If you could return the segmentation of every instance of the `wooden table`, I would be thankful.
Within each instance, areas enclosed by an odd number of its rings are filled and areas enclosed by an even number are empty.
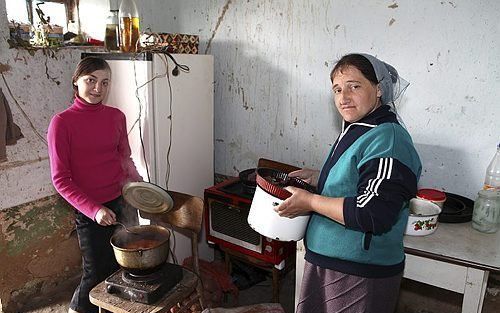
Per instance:
[[[489,273],[500,271],[500,232],[493,234],[486,234],[473,230],[470,222],[454,224],[441,223],[433,234],[424,237],[410,236],[404,236],[404,242],[406,257],[405,278],[421,282],[463,294],[462,313],[479,313],[482,309]]]
[[[184,268],[183,271],[183,279],[167,293],[166,293],[164,297],[154,304],[145,304],[121,298],[106,292],[105,282],[102,282],[92,289],[89,295],[90,301],[93,304],[99,307],[99,313],[103,312],[104,309],[114,313],[156,313],[167,312],[176,305],[179,299],[179,295],[189,294],[195,290],[197,283],[197,276],[192,272]]]

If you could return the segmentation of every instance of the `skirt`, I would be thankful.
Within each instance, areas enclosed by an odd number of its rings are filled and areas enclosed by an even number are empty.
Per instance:
[[[339,312],[346,313],[392,313],[395,311],[399,294],[400,285],[403,273],[387,278],[368,278],[346,274],[314,265],[306,261],[305,263],[304,274],[298,303],[296,313],[335,313]]]

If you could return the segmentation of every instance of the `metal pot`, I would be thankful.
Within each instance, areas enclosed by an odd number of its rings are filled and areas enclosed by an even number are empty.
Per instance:
[[[293,218],[283,217],[274,211],[274,207],[280,204],[286,199],[291,196],[290,192],[284,189],[285,186],[292,186],[308,190],[314,193],[314,188],[300,179],[294,177],[290,177],[285,173],[278,170],[267,168],[257,168],[256,189],[252,202],[247,220],[251,228],[266,237],[281,241],[296,241],[300,240],[304,237],[310,214],[301,215]]]
[[[136,226],[128,227],[130,233],[123,229],[118,230],[111,238],[110,242],[113,248],[115,257],[119,265],[125,270],[132,274],[141,275],[152,273],[162,266],[166,261],[168,256],[170,231],[162,226],[154,225],[142,225]]]

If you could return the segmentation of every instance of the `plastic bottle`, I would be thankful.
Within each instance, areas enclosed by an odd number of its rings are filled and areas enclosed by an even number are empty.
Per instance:
[[[138,12],[137,7],[134,0],[122,0],[121,4],[119,8],[119,18],[120,40],[120,50],[123,52],[135,53],[137,50],[139,35],[139,16]]]
[[[489,164],[486,171],[486,175],[483,189],[486,190],[493,190],[500,191],[500,142],[497,147],[497,150],[495,155]]]
[[[105,42],[105,47],[107,51],[119,51],[119,29],[118,10],[110,10],[110,14],[106,19]]]

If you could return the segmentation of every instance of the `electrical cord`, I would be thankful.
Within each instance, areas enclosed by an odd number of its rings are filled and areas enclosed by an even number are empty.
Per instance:
[[[134,56],[133,66],[134,64],[134,76],[136,88],[135,95],[139,104],[139,113],[137,118],[128,132],[128,136],[132,131],[133,129],[138,123],[142,154],[145,161],[146,159],[146,155],[143,137],[141,118],[142,118],[142,109],[143,105],[139,95],[139,90],[156,79],[162,77],[166,77],[169,88],[169,107],[170,115],[166,118],[170,119],[169,135],[169,143],[167,153],[167,168],[165,178],[165,186],[168,191],[168,187],[170,172],[170,162],[169,158],[171,150],[173,125],[172,114],[173,92],[169,72],[169,66],[165,55],[169,57],[175,65],[174,69],[172,71],[172,75],[175,76],[179,75],[179,71],[189,73],[190,69],[187,65],[178,63],[172,55],[164,49],[156,50],[151,49],[143,52],[152,52],[161,53],[166,69],[165,73],[157,75],[143,84],[139,86],[137,80],[136,59]],[[146,160],[145,164],[148,180],[150,183],[151,181],[148,164]]]
[[[141,119],[142,115],[142,104],[141,100],[139,96],[139,90],[143,85],[140,87],[138,87],[137,75],[136,64],[134,59],[133,63],[134,71],[134,78],[136,87],[135,94],[137,100],[139,105],[139,110],[138,117],[134,123],[134,127],[136,123],[137,125],[138,123],[139,131],[139,135],[141,146],[142,153],[146,170],[148,182],[151,182],[151,180],[148,163],[146,157],[145,147],[144,145],[142,127]]]
[[[178,76],[180,72],[178,71],[184,71],[182,72],[188,73],[190,72],[190,68],[186,65],[182,64],[179,64],[172,55],[167,50],[168,47],[163,47],[161,50],[161,52],[169,57],[175,65],[174,69],[172,71],[172,75],[174,76]]]
[[[165,173],[165,189],[168,190],[169,180],[171,171],[170,156],[172,146],[173,124],[173,90],[170,75],[170,68],[167,57],[171,59],[175,66],[171,73],[174,76],[178,76],[181,71],[186,73],[190,73],[190,68],[186,65],[178,63],[176,59],[165,49],[148,49],[140,52],[151,52],[158,53],[163,57],[159,58],[164,62],[165,72],[156,75],[141,85],[138,86],[136,65],[135,63],[136,59],[134,56],[134,75],[136,88],[135,95],[139,104],[139,113],[137,118],[128,133],[129,135],[137,123],[138,124],[143,158],[146,160],[145,147],[144,145],[141,121],[142,115],[142,102],[139,96],[139,89],[140,89],[151,83],[158,78],[166,77],[169,90],[169,101],[168,105],[169,109],[169,114],[166,118],[170,120],[169,129],[169,138],[166,157],[167,167]],[[175,232],[172,230],[172,246],[169,248],[174,264],[178,264],[177,258],[174,252],[176,247],[176,239]],[[149,182],[151,182],[147,160],[145,163]]]
[[[173,117],[172,119],[173,111],[173,91],[169,74],[168,67],[168,62],[166,58],[164,57],[166,59],[164,59],[166,66],[167,75],[166,76],[168,84],[169,90],[169,114],[167,118],[170,120],[169,131],[169,141],[167,149],[167,154],[166,158],[167,166],[165,174],[165,181],[166,189],[168,190],[171,168],[170,159],[170,155],[172,146],[173,124]]]

